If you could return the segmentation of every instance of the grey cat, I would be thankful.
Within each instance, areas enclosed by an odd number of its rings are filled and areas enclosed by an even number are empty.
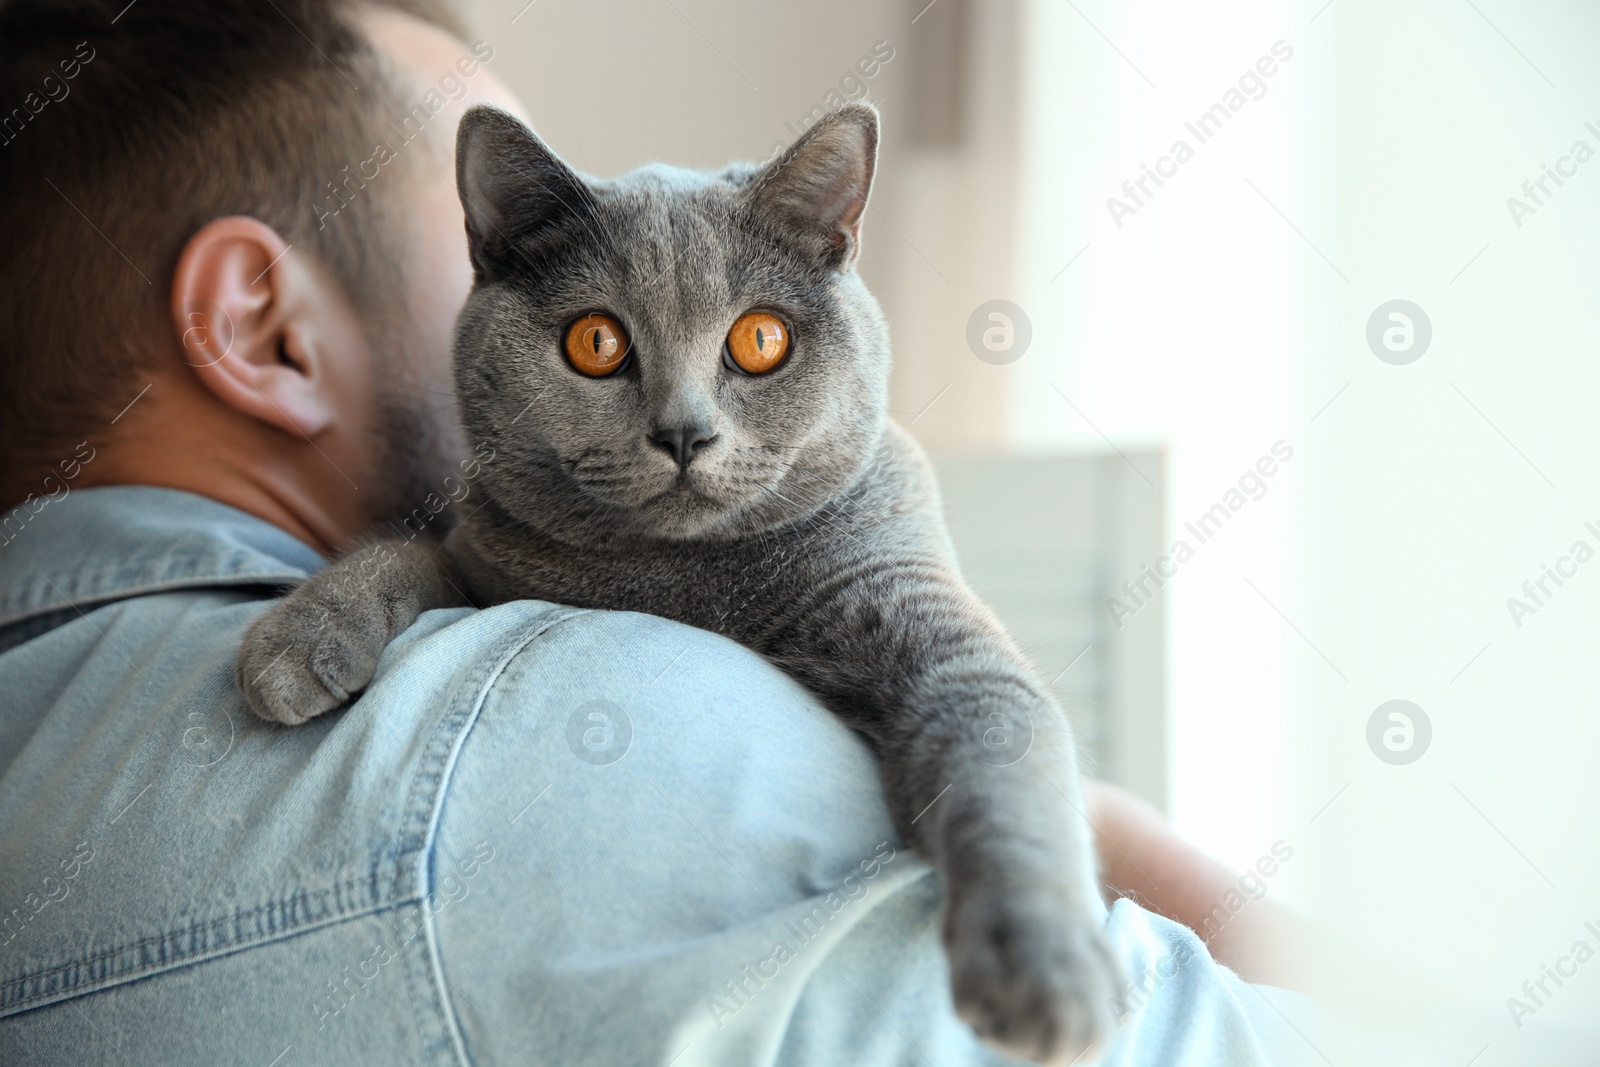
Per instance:
[[[879,141],[876,110],[853,104],[824,117],[774,162],[705,174],[652,165],[610,182],[578,176],[514,117],[487,107],[469,111],[458,130],[457,171],[477,283],[457,323],[455,374],[461,413],[471,442],[494,460],[481,468],[484,503],[435,550],[416,541],[377,543],[350,553],[305,583],[251,626],[238,657],[237,681],[261,717],[293,724],[341,705],[370,681],[383,646],[428,608],[526,598],[660,615],[734,638],[791,674],[876,747],[894,820],[905,839],[936,866],[945,887],[943,926],[956,1009],[992,1045],[1041,1062],[1064,1062],[1108,1037],[1120,1008],[1118,970],[1097,917],[1097,885],[1069,727],[1062,712],[994,617],[959,578],[927,459],[886,416],[890,338],[880,309],[853,269]],[[1033,734],[1024,758],[994,759],[984,734],[1011,726]]]

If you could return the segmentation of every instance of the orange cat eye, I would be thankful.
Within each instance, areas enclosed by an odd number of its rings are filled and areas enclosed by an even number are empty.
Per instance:
[[[619,322],[608,314],[592,313],[579,318],[569,326],[564,343],[566,355],[573,366],[583,374],[593,377],[603,377],[615,373],[626,361],[629,349],[627,336]]]
[[[789,334],[782,321],[770,313],[753,310],[738,319],[727,336],[727,353],[737,368],[751,375],[763,374],[775,368],[783,359],[789,348]]]

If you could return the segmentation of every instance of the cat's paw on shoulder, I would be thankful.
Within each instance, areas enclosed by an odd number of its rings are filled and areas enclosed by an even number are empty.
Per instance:
[[[969,897],[951,909],[945,921],[945,940],[951,967],[952,992],[957,1012],[984,1041],[1010,1055],[1038,1063],[1060,1065],[1093,1062],[1095,1053],[1107,1045],[1123,1012],[1121,970],[1099,925],[1090,916],[1078,914],[1060,894],[1042,890],[1026,892],[991,892]]]
[[[375,673],[377,661],[390,637],[380,613],[364,607],[357,599],[331,605],[323,597],[289,597],[258,618],[245,633],[235,665],[235,681],[248,706],[262,719],[296,726],[342,705],[366,687]]]

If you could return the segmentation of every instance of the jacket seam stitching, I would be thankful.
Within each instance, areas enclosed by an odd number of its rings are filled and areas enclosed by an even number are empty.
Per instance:
[[[479,719],[494,685],[517,656],[557,626],[589,612],[579,610],[567,612],[503,644],[501,654],[483,668],[483,678],[472,687],[473,699],[448,719],[435,736],[444,745],[430,777],[420,774],[414,786],[418,796],[411,821],[424,820],[417,856],[417,883],[421,889],[426,937],[428,976],[451,1044],[460,1064],[471,1064],[461,1023],[450,994],[445,974],[435,915],[424,903],[431,894],[430,870],[433,864],[438,827],[450,781],[461,752]]]
[[[415,902],[418,897],[398,893],[364,905],[334,906],[318,918],[290,922],[270,933],[238,939],[221,947],[174,953],[155,963],[118,969],[115,961],[166,941],[230,925],[244,924],[277,910],[287,910],[305,899],[341,897],[377,880],[373,876],[348,879],[315,891],[299,891],[244,911],[191,923],[5,980],[0,987],[0,1018],[31,1009],[243,951]],[[38,993],[18,995],[27,985],[104,963],[109,972],[102,978],[70,983]]]

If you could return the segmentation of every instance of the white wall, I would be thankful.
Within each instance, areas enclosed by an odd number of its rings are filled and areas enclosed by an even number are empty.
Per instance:
[[[1224,16],[1175,4],[1037,3],[1031,9],[1025,270],[1041,357],[1021,364],[1014,428],[1019,444],[1164,442],[1171,451],[1173,520],[1196,514],[1276,438],[1293,444],[1296,458],[1170,584],[1176,816],[1184,830],[1241,866],[1280,835],[1297,849],[1273,890],[1333,925],[1335,950],[1304,961],[1328,983],[1327,1000],[1370,1017],[1395,1013],[1404,993],[1385,985],[1370,952],[1402,962],[1424,984],[1454,992],[1483,1010],[1445,1035],[1484,1064],[1537,1062],[1536,1046],[1583,1026],[1582,1048],[1600,1048],[1600,964],[1581,972],[1516,1027],[1506,1002],[1570,949],[1600,913],[1600,856],[1592,844],[1600,790],[1594,635],[1600,631],[1600,563],[1582,569],[1519,629],[1506,601],[1581,538],[1600,551],[1595,437],[1600,155],[1517,227],[1505,201],[1581,139],[1600,154],[1596,11],[1570,4],[1238,4]],[[1280,37],[1295,57],[1137,213],[1115,226],[1104,201]],[[1399,697],[1422,706],[1435,730],[1428,753],[1409,766],[1389,766],[1367,746],[1367,721],[1380,704]],[[1378,305],[1398,297],[1418,303],[1432,320],[1432,347],[1412,365],[1383,363],[1367,345],[1366,322]],[[1088,250],[1053,284],[1049,278],[1086,244]],[[1083,410],[1066,412],[1052,381]]]
[[[1170,450],[1169,533],[1196,551],[1163,590],[1171,621],[1170,685],[1174,735],[1174,813],[1180,828],[1232,863],[1250,864],[1284,833],[1281,784],[1286,660],[1301,652],[1268,601],[1294,617],[1287,593],[1289,508],[1305,457],[1308,412],[1295,394],[1292,319],[1297,272],[1324,268],[1248,182],[1292,217],[1296,205],[1286,134],[1304,52],[1276,4],[1233,5],[1228,16],[1175,2],[1128,8],[1101,1],[1067,5],[1041,0],[1031,6],[1032,31],[1025,36],[1031,91],[1028,102],[1023,305],[1034,319],[1035,351],[1018,364],[1013,438],[1021,448],[1104,447],[1104,435],[1126,449],[1155,443]],[[1295,52],[1248,103],[1204,144],[1185,128],[1281,39]],[[1214,505],[1280,439],[1295,455],[1205,545],[1182,527]],[[1140,207],[1121,188],[1169,153],[1178,138],[1195,151],[1160,188],[1147,180]],[[1114,195],[1137,212],[1115,219],[1106,202]]]
[[[1473,1041],[1492,1045],[1481,1064],[1521,1063],[1564,1023],[1590,1027],[1590,1053],[1600,1046],[1600,966],[1589,965],[1517,1029],[1505,1002],[1584,935],[1583,921],[1600,918],[1600,855],[1592,845],[1600,795],[1595,635],[1600,632],[1600,567],[1584,568],[1519,629],[1506,602],[1581,537],[1600,550],[1583,523],[1600,515],[1594,410],[1600,378],[1595,358],[1600,161],[1591,161],[1519,228],[1506,200],[1580,138],[1600,154],[1600,138],[1583,124],[1600,116],[1593,51],[1600,22],[1594,7],[1560,3],[1389,4],[1343,0],[1324,15],[1327,62],[1315,136],[1336,143],[1334,198],[1321,213],[1340,227],[1333,249],[1350,282],[1327,287],[1299,342],[1325,382],[1351,386],[1319,425],[1326,462],[1316,483],[1326,548],[1296,574],[1326,602],[1326,650],[1351,679],[1317,693],[1321,732],[1305,732],[1303,803],[1351,784],[1317,828],[1326,863],[1329,915],[1427,973],[1492,1005]],[[1375,705],[1398,696],[1418,703],[1436,731],[1429,753],[1411,766],[1389,767],[1370,757],[1361,732]],[[1391,367],[1373,357],[1361,335],[1373,308],[1397,296],[1417,302],[1433,321],[1433,345],[1415,364]]]

